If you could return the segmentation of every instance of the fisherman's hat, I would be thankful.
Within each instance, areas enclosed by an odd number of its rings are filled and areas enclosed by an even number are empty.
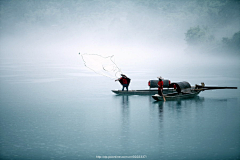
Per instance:
[[[162,80],[164,79],[160,76],[161,77],[157,77],[157,78]]]

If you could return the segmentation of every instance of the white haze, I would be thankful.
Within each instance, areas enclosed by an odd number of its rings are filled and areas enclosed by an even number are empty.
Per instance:
[[[237,58],[221,55],[210,55],[206,53],[199,55],[195,53],[185,53],[187,46],[185,39],[185,34],[189,28],[199,25],[208,25],[208,22],[201,16],[199,12],[185,6],[186,2],[176,1],[171,1],[170,5],[175,4],[175,6],[157,9],[147,4],[154,1],[144,1],[142,5],[139,5],[138,1],[130,0],[126,0],[120,1],[75,1],[81,8],[77,6],[72,6],[74,1],[41,1],[41,6],[47,5],[39,10],[36,16],[32,15],[27,11],[19,11],[24,18],[18,21],[13,30],[9,30],[1,28],[1,46],[0,50],[2,63],[7,59],[16,59],[19,61],[30,58],[34,61],[46,60],[56,62],[83,66],[83,63],[78,53],[99,54],[105,56],[114,55],[115,61],[119,68],[127,69],[132,67],[136,70],[140,70],[146,68],[162,68],[158,71],[170,69],[176,70],[176,68],[189,69],[194,66],[209,67],[216,65],[220,66],[224,63],[239,68],[239,58]],[[224,36],[229,37],[239,30],[239,23],[236,22],[223,27],[219,26],[215,31],[215,37],[220,39]],[[1,1],[1,7],[5,7],[13,4],[20,5],[27,5],[28,1],[12,1],[12,4],[7,1]],[[9,20],[7,13],[1,15],[1,23],[7,25]],[[185,15],[184,9],[193,11]],[[37,6],[39,1],[30,1],[31,2]],[[45,23],[38,23],[38,19],[42,19]],[[18,14],[19,10],[12,10],[13,13]],[[159,3],[166,3],[169,1],[159,1]],[[196,3],[196,1],[189,1],[186,3]],[[9,24],[10,29],[12,24]]]

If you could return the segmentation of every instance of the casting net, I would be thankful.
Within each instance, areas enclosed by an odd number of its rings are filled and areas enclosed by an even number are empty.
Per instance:
[[[102,55],[94,54],[85,54],[87,53],[81,54],[79,53],[81,56],[84,62],[84,65],[88,68],[92,70],[96,73],[107,77],[112,78],[112,79],[121,77],[120,74],[122,73],[121,71],[115,63],[114,60],[114,55],[106,57],[100,56]]]

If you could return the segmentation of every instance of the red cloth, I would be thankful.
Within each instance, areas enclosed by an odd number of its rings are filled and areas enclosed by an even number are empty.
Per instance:
[[[160,81],[158,83],[159,86],[158,86],[158,90],[162,90],[163,89],[163,84],[164,84],[163,81]],[[160,87],[159,87],[160,86]]]
[[[119,78],[122,79],[123,84],[128,84],[128,83],[127,79],[122,77],[123,78]]]
[[[176,89],[176,85],[174,83],[173,88]]]

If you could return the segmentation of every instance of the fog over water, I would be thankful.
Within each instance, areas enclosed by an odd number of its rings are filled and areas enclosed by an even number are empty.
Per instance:
[[[224,37],[232,38],[233,34],[240,30],[239,16],[239,9],[235,8],[240,4],[236,1],[231,1],[227,3],[204,1],[190,1],[186,0],[176,1],[136,1],[132,0],[126,1],[44,1],[16,1],[12,1],[1,1],[1,58],[15,58],[19,59],[24,58],[42,59],[43,58],[59,60],[64,59],[69,59],[70,63],[76,60],[76,54],[80,52],[83,53],[107,55],[115,55],[115,58],[119,65],[129,65],[134,62],[136,65],[144,67],[154,63],[157,66],[159,62],[168,65],[168,68],[173,66],[172,64],[178,64],[180,60],[182,65],[188,61],[196,61],[196,56],[204,57],[204,59],[210,59],[212,64],[217,63],[219,57],[232,55],[229,53],[216,53],[212,56],[207,49],[199,53],[196,48],[186,55],[187,44],[185,34],[192,26],[208,27],[210,33],[218,43]],[[226,7],[236,6],[229,10]],[[174,62],[169,66],[169,61]]]
[[[113,155],[125,156],[138,155],[146,155],[148,159],[239,159],[239,140],[240,88],[240,2],[235,0],[96,0],[0,0],[0,129],[0,158],[15,159],[96,159],[96,156]],[[154,101],[151,96],[117,96],[111,93],[111,89],[121,89],[121,85],[109,78],[100,75],[85,67],[82,59],[79,53],[96,54],[104,56],[114,56],[115,62],[122,72],[131,78],[130,89],[146,89],[148,80],[161,76],[172,81],[187,81],[192,85],[199,84],[204,81],[206,85],[238,87],[237,90],[204,91],[200,96],[193,99],[159,103]]]

